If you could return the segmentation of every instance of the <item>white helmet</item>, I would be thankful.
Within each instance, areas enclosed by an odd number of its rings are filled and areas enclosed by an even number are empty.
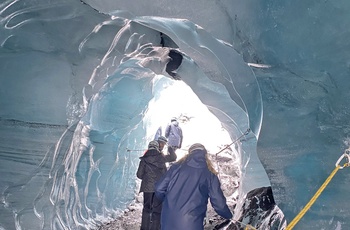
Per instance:
[[[158,137],[158,142],[162,142],[166,144],[168,142],[166,137],[162,136]]]
[[[153,149],[155,149],[159,151],[159,145],[158,141],[151,141],[148,145],[148,150]]]

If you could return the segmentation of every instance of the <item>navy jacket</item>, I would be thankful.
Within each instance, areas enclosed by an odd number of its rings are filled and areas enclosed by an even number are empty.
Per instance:
[[[142,180],[140,190],[140,192],[154,192],[154,187],[155,183],[167,170],[165,163],[175,161],[177,157],[174,151],[171,147],[168,147],[168,155],[165,155],[157,150],[153,149],[147,150],[144,156],[140,157],[140,161],[139,166],[137,172],[137,177]]]
[[[209,197],[212,206],[217,213],[224,218],[228,219],[232,218],[232,214],[226,203],[226,199],[221,189],[221,186],[218,177],[209,170],[206,163],[205,152],[201,150],[194,150],[187,158],[184,162],[174,164],[160,180],[156,184],[155,192],[158,198],[163,199],[163,205],[161,219],[161,228],[167,230],[182,230],[184,229],[199,230],[203,229],[203,221],[206,215],[208,200]]]

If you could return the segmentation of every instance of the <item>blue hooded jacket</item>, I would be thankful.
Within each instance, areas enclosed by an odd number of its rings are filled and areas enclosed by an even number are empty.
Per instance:
[[[184,162],[174,164],[169,170],[155,185],[155,192],[158,198],[163,200],[163,205],[161,217],[161,228],[167,230],[185,230],[183,229],[199,230],[204,229],[203,225],[203,221],[206,215],[208,201],[208,197],[215,211],[221,216],[226,219],[232,218],[232,214],[226,203],[226,199],[221,189],[218,177],[208,169],[205,156],[206,152],[205,150],[194,150],[187,158]]]
[[[170,146],[174,146],[178,148],[181,148],[183,139],[183,136],[181,127],[179,125],[178,121],[174,120],[167,126],[167,127],[165,131],[165,137],[168,138],[168,145]]]

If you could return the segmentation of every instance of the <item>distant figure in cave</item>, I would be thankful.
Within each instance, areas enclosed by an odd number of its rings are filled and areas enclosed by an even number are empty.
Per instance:
[[[181,159],[170,167],[169,171],[157,182],[155,191],[158,198],[163,201],[163,206],[161,216],[161,230],[177,230],[183,229],[204,230],[203,221],[206,215],[208,199],[216,212],[221,216],[228,220],[232,218],[232,214],[226,203],[226,199],[223,193],[217,174],[208,157],[207,151],[203,145],[197,143],[190,147],[188,155]]]
[[[159,137],[162,136],[162,127],[160,126],[157,130],[155,136],[154,135],[154,140],[158,140]]]
[[[142,180],[141,183],[140,192],[143,192],[143,196],[144,200],[143,205],[141,225],[141,230],[161,230],[160,220],[162,205],[161,201],[155,196],[155,183],[159,178],[165,174],[167,170],[165,162],[172,162],[176,160],[176,155],[174,150],[170,147],[168,147],[168,154],[164,155],[159,148],[159,144],[158,141],[151,141],[148,145],[148,149],[142,157],[140,157],[140,161],[139,166],[137,172],[137,177]]]
[[[174,117],[171,119],[171,123],[167,125],[165,132],[165,137],[168,138],[168,146],[171,146],[174,150],[179,149],[182,147],[183,137],[182,129],[180,126],[178,121],[176,117]]]

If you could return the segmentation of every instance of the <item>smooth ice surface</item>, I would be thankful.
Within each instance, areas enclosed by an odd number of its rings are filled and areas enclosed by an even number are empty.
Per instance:
[[[295,1],[291,2],[261,1],[141,1],[40,1],[9,1],[0,2],[0,133],[1,194],[0,229],[40,229],[89,228],[103,220],[115,217],[133,198],[135,186],[135,173],[138,157],[127,152],[126,148],[143,149],[153,131],[152,121],[144,119],[149,105],[161,91],[153,79],[160,74],[165,74],[168,48],[160,46],[160,31],[165,35],[165,44],[184,53],[184,60],[177,72],[184,82],[189,86],[229,132],[233,141],[249,128],[253,129],[239,147],[242,164],[242,178],[241,195],[254,188],[271,184],[276,202],[290,222],[309,200],[334,168],[334,163],[349,145],[349,45],[350,3],[346,1]],[[295,228],[300,229],[350,229],[349,208],[344,203],[349,193],[349,175],[346,168],[339,171],[311,209]],[[246,63],[260,64],[261,68],[250,69]]]

